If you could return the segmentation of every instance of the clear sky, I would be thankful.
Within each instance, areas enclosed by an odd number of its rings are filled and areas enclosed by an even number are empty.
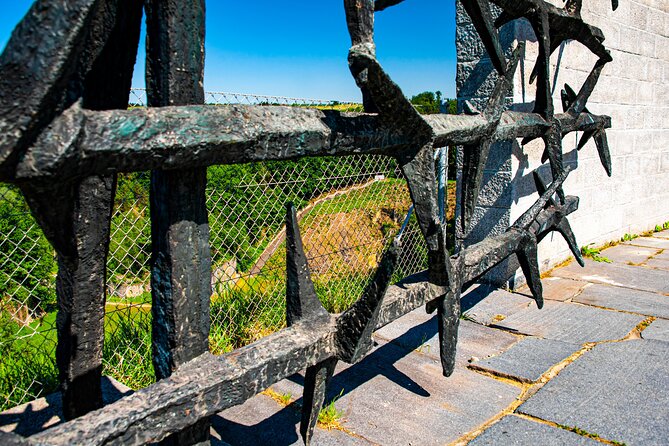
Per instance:
[[[221,91],[312,98],[359,101],[359,92],[348,70],[346,59],[350,44],[343,11],[343,0],[282,1],[258,0],[248,2],[225,0],[207,0],[206,36],[205,87],[206,91]],[[376,14],[376,33],[377,57],[386,70],[408,96],[424,91],[442,91],[445,97],[455,97],[455,0],[407,0],[403,3]],[[13,28],[29,8],[31,0],[3,0],[0,27],[0,47],[4,49]],[[144,44],[142,39],[133,81],[135,87],[144,87]]]

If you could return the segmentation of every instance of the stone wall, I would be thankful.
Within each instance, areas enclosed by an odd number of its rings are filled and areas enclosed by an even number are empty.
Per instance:
[[[640,233],[669,220],[669,0],[622,0],[618,9],[612,12],[610,0],[584,0],[582,14],[586,22],[602,29],[614,60],[606,66],[588,105],[590,112],[612,116],[612,127],[607,132],[612,157],[613,177],[607,177],[592,141],[576,153],[577,134],[568,135],[562,143],[566,163],[575,168],[564,185],[566,194],[580,196],[580,209],[569,217],[579,245],[599,244],[618,239],[626,233]],[[457,235],[467,244],[480,240],[485,234],[501,232],[537,199],[531,172],[541,165],[542,141],[536,141],[523,147],[517,143],[497,145],[489,159],[472,233]],[[458,1],[456,42],[458,58],[457,83],[459,108],[468,100],[482,109],[496,77],[481,45],[471,45],[478,37]],[[569,41],[553,54],[551,72],[553,78],[556,112],[561,112],[560,91],[566,82],[578,91],[597,58],[578,42]],[[516,21],[501,30],[505,46],[511,48],[518,39],[527,41],[525,55],[516,74],[511,108],[528,111],[532,109],[535,89],[528,81],[537,53],[536,37],[526,21]],[[558,234],[546,238],[539,246],[540,263],[544,271],[570,257],[567,245]],[[516,265],[512,263],[500,268],[487,278],[499,284],[512,275]],[[547,165],[539,169],[545,179],[551,179]],[[522,276],[516,276],[510,286],[523,281]],[[554,5],[562,7],[563,1],[559,0]]]

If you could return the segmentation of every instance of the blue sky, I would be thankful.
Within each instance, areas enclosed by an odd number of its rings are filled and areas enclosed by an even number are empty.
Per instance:
[[[346,59],[350,42],[346,28],[342,0],[291,1],[259,0],[248,2],[224,0],[208,0],[207,5],[205,80],[206,91],[222,91],[339,100],[359,100],[359,92],[348,70]],[[424,0],[407,0],[401,4],[376,14],[376,34],[377,56],[384,68],[409,96],[428,90],[441,90],[445,97],[454,97],[455,85],[455,38],[454,1]],[[0,23],[0,47],[4,48],[14,25],[22,18],[32,2],[28,0],[3,1],[3,19]],[[144,54],[142,40],[132,86],[140,87],[144,85]]]

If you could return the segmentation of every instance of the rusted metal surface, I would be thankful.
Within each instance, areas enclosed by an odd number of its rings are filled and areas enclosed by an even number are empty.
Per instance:
[[[201,107],[202,99],[204,1],[147,0],[149,109],[105,110],[125,107],[138,35],[140,2],[125,0],[38,1],[21,23],[0,59],[0,180],[17,182],[59,257],[59,364],[69,418],[80,417],[24,440],[24,444],[141,444],[169,438],[178,445],[203,441],[207,416],[240,403],[291,374],[307,368],[301,434],[308,445],[337,361],[357,362],[370,351],[372,331],[422,305],[438,314],[441,361],[445,377],[453,373],[460,309],[460,293],[497,264],[516,254],[538,307],[543,304],[536,245],[553,230],[563,235],[579,262],[583,262],[566,216],[578,208],[578,197],[566,196],[562,186],[569,172],[562,163],[562,136],[575,131],[584,131],[579,148],[593,137],[606,172],[611,175],[611,161],[605,132],[611,118],[590,114],[585,107],[603,66],[611,60],[600,30],[581,21],[581,0],[568,0],[563,9],[539,0],[462,0],[500,76],[483,113],[468,107],[469,115],[420,115],[375,58],[374,14],[402,0],[343,0],[351,42],[348,60],[350,71],[360,89],[366,113],[356,114],[272,106]],[[386,251],[374,278],[359,300],[341,315],[329,315],[317,300],[292,206],[287,211],[287,328],[250,345],[218,357],[206,353],[210,260],[203,194],[206,165],[338,155],[377,153],[395,158],[405,175],[422,234],[428,247],[429,270],[389,287],[400,242]],[[152,208],[154,323],[154,366],[161,381],[98,411],[88,412],[99,407],[99,365],[104,309],[104,265],[109,237],[109,208],[114,191],[114,173],[153,169]],[[483,169],[494,141],[542,138],[553,179],[547,186],[535,175],[539,199],[505,232],[450,255],[444,222],[440,219],[434,153],[437,147],[464,144],[460,228],[468,231],[481,186]],[[496,30],[517,17],[528,19],[538,37],[540,55],[531,76],[538,84],[533,113],[503,111],[521,53],[522,42],[507,61]],[[564,113],[555,114],[551,93],[549,55],[566,39],[579,40],[599,58],[578,94],[566,85],[562,95]],[[122,75],[115,80],[106,77],[120,62]],[[491,5],[503,11],[496,18]]]

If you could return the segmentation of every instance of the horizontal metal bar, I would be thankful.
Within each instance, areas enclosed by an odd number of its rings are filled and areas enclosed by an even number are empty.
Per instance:
[[[107,111],[89,111],[75,105],[58,117],[40,137],[16,168],[15,179],[22,180],[44,178],[66,178],[84,175],[146,170],[158,168],[170,169],[271,160],[283,160],[306,156],[336,156],[363,153],[377,153],[393,156],[412,145],[411,139],[384,125],[377,115],[276,106],[241,105],[221,106],[186,106]],[[481,137],[482,129],[495,125],[480,115],[425,115],[425,121],[434,129],[435,147],[476,143]],[[510,139],[518,137],[540,136],[549,126],[539,114],[505,111],[493,135],[494,139]],[[583,113],[577,116],[565,114],[556,115],[564,134],[573,131],[610,127],[610,118]],[[2,177],[0,181],[12,180]]]
[[[312,325],[308,321],[286,328],[247,346],[217,357],[206,353],[181,366],[173,375],[101,409],[46,430],[29,438],[30,442],[54,445],[138,445],[156,442],[226,408],[239,404],[278,381],[316,363],[334,355],[334,325],[329,323]]]

